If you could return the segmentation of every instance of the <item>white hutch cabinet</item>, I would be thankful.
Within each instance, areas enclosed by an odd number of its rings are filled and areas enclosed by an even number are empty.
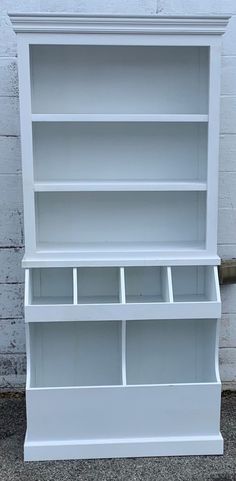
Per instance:
[[[154,17],[82,16],[67,14],[10,14],[18,41],[25,228],[25,309],[27,348],[27,431],[25,445],[25,460],[202,454],[220,454],[224,448],[219,426],[221,388],[218,366],[218,337],[221,306],[217,270],[217,211],[220,51],[221,38],[229,19],[225,17]]]

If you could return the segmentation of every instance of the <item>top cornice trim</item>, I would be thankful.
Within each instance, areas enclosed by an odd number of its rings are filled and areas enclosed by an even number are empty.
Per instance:
[[[69,13],[8,13],[16,33],[67,33],[110,34],[136,34],[179,35],[183,34],[194,35],[221,35],[224,33],[230,18],[229,16],[140,16],[96,15],[81,15]]]

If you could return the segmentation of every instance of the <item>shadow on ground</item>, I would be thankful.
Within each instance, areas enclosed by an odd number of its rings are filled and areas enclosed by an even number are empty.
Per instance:
[[[201,456],[121,459],[70,461],[37,462],[23,463],[23,445],[25,429],[25,402],[23,394],[0,394],[0,481],[74,481],[78,480],[85,481],[111,481],[115,480],[124,481],[166,481],[236,481],[236,393],[225,392],[222,398],[222,415],[221,430],[225,443],[225,451],[223,456]]]

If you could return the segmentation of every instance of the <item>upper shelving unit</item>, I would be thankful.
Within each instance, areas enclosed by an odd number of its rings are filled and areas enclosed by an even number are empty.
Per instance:
[[[24,181],[26,249],[24,267],[38,267],[42,261],[47,266],[130,265],[180,265],[182,261],[190,265],[200,262],[204,265],[220,262],[216,252],[217,218],[217,141],[219,126],[219,110],[217,102],[219,96],[218,69],[220,36],[224,33],[229,17],[160,17],[83,16],[64,14],[51,14],[9,15],[19,36],[25,64],[20,63],[20,72],[22,116],[21,125]]]

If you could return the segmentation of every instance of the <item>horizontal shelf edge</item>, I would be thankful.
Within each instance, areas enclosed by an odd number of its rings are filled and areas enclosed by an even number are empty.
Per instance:
[[[154,388],[157,387],[161,388],[172,387],[170,388],[185,386],[183,387],[204,386],[221,386],[221,382],[217,381],[211,381],[207,382],[188,382],[184,383],[184,382],[179,383],[147,384],[131,384],[121,385],[123,384],[115,385],[94,385],[72,386],[66,386],[32,387],[27,387],[26,390],[28,392],[45,391],[50,390],[65,390],[96,389],[132,389],[146,387]]]
[[[102,181],[92,182],[83,181],[85,182],[34,182],[34,192],[64,192],[97,191],[207,191],[207,182],[177,182],[179,181],[173,182],[160,181],[154,182],[142,181],[132,182],[126,181],[114,182],[110,181],[104,182]]]
[[[32,121],[35,122],[208,122],[208,114],[32,114]]]
[[[32,256],[24,255],[22,262],[22,268],[45,267],[96,267],[115,266],[120,267],[121,265],[125,267],[130,266],[153,266],[200,265],[219,265],[221,261],[220,257],[216,255],[203,255],[206,253],[202,251],[201,252],[185,253],[182,251],[174,256],[171,252],[169,256],[165,253],[161,254],[153,253],[153,256],[147,255],[144,257],[143,255],[133,257],[129,256],[124,256],[122,252],[118,258],[112,256],[108,258],[104,257],[95,258],[89,257],[85,258],[71,254],[64,255],[52,253],[48,254],[40,254]]]
[[[121,303],[106,304],[102,303],[67,305],[59,304],[31,304],[25,305],[25,323],[43,322],[61,322],[66,321],[79,322],[84,321],[89,322],[93,321],[97,322],[104,321],[109,322],[126,320],[133,321],[136,319],[143,320],[149,319],[150,320],[165,320],[170,319],[174,320],[191,318],[196,319],[216,319],[220,317],[221,313],[221,301],[213,300],[215,301],[175,302],[171,303],[165,302],[155,302],[151,303],[145,302],[121,304]]]

